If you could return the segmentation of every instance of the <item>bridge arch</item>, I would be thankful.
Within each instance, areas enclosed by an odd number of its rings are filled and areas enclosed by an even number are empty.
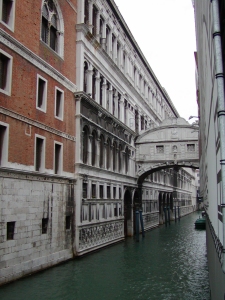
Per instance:
[[[162,169],[186,167],[195,169],[199,169],[199,159],[198,136],[198,124],[189,124],[184,118],[170,118],[165,120],[157,127],[148,129],[139,136],[135,142],[136,148],[136,160],[137,166],[138,184],[141,184],[147,176]]]
[[[138,185],[140,198],[139,199],[141,205],[142,201],[142,186],[146,177],[162,170],[173,169],[173,178],[167,175],[163,178],[171,178],[170,187],[167,191],[163,186],[161,191],[159,186],[158,197],[159,222],[163,223],[165,217],[170,218],[172,214],[176,215],[176,208],[182,203],[181,194],[178,190],[178,182],[180,191],[182,188],[182,180],[178,177],[182,175],[179,170],[183,168],[199,169],[199,159],[198,136],[198,124],[189,124],[184,118],[170,118],[165,120],[157,127],[148,129],[138,136],[135,142],[136,150],[137,176],[137,183]],[[184,202],[188,203],[187,199],[185,198]],[[166,208],[167,213],[164,212]],[[155,176],[151,176],[153,179]]]

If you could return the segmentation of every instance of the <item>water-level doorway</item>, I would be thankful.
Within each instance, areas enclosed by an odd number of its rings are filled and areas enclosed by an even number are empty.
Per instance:
[[[128,190],[127,189],[124,195],[124,233],[125,237],[128,236],[133,236],[133,229],[132,212],[132,199],[131,192]]]

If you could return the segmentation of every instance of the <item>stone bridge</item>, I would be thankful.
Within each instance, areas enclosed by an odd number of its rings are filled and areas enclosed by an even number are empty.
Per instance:
[[[150,174],[161,169],[176,167],[182,167],[199,168],[199,148],[198,139],[199,129],[197,123],[191,125],[184,118],[169,118],[171,119],[166,119],[157,127],[146,130],[136,139],[136,161],[138,168],[138,183],[142,183],[145,178]]]

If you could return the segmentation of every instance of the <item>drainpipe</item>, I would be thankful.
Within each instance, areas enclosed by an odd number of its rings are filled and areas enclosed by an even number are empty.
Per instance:
[[[212,4],[213,22],[213,37],[215,56],[215,60],[216,78],[218,94],[218,122],[220,133],[220,140],[221,158],[220,162],[221,168],[222,194],[222,199],[223,203],[221,204],[223,216],[223,258],[222,269],[225,274],[225,248],[224,250],[225,244],[225,114],[224,91],[224,78],[222,58],[221,35],[220,29],[219,6],[218,0],[211,0]]]

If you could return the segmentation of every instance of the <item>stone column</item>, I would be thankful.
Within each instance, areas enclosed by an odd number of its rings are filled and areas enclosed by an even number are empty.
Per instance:
[[[119,92],[115,91],[114,99],[115,109],[115,117],[118,118],[118,93]]]
[[[77,19],[78,24],[80,24],[84,23],[84,0],[80,0],[79,2],[78,0],[78,12],[77,17],[78,15],[78,21]]]
[[[119,170],[119,156],[120,152],[119,154],[119,148],[116,148],[116,162],[115,171],[118,172]],[[117,196],[116,198],[118,198]]]
[[[113,47],[113,59],[116,64],[117,64],[117,37],[115,37]]]
[[[97,150],[96,153],[96,160],[95,165],[99,167],[100,157],[100,144],[101,140],[98,138],[96,142],[97,149],[95,150]]]
[[[112,101],[113,103],[112,95],[113,93],[112,86],[110,83],[110,87],[108,92],[109,94],[108,100],[109,98],[108,102],[109,100],[109,107],[108,105],[109,109],[109,111],[112,115]]]
[[[104,20],[102,31],[101,44],[103,49],[106,50],[106,23]]]
[[[92,181],[90,180],[88,180],[87,185],[87,199],[90,199],[91,197],[91,187]]]
[[[125,105],[124,100],[124,98],[121,94],[120,103],[120,116],[119,117],[120,121],[124,123],[124,103]]]
[[[100,75],[99,71],[96,71],[96,92],[95,97],[96,95],[95,99],[98,104],[100,103]]]
[[[106,93],[107,86],[107,82],[105,78],[103,79],[102,92],[102,104],[103,108],[105,108],[106,110],[107,105],[106,100],[107,102],[107,91]]]
[[[108,40],[107,43],[108,41],[107,50],[108,54],[112,59],[112,32],[110,28],[108,36]]]
[[[126,155],[125,151],[122,151],[122,169],[121,167],[122,174],[125,174],[125,159]]]
[[[118,42],[118,39],[117,41],[117,45],[116,46],[118,51],[117,52],[117,65],[120,69],[121,57],[121,46]],[[118,50],[118,46],[119,44],[119,48]]]
[[[139,110],[139,133],[141,130],[141,123],[142,111]]]
[[[92,165],[92,143],[93,135],[90,134],[89,136],[88,151],[88,165]]]
[[[104,153],[103,168],[106,169],[107,169],[107,142],[104,142]]]
[[[110,157],[109,170],[113,170],[113,158],[112,160],[113,156],[113,147],[114,147],[112,143],[111,142],[110,149]]]
[[[89,67],[87,71],[87,94],[91,94],[91,98],[93,96],[92,93],[92,81],[93,69],[91,64],[89,64]]]
[[[145,99],[148,100],[148,86],[146,82],[145,89]]]
[[[100,43],[100,14],[98,9],[96,19],[96,38],[99,43]]]

